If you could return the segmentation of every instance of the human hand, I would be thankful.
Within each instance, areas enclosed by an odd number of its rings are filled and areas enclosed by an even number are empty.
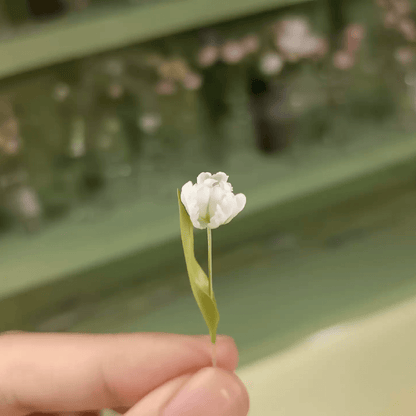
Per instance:
[[[238,353],[234,342],[230,337],[217,336],[217,368],[209,368],[211,361],[211,344],[208,336],[189,336],[159,333],[146,333],[109,335],[26,333],[15,332],[0,335],[0,416],[53,415],[80,416],[98,416],[101,409],[110,408],[129,416],[247,416],[249,404],[247,391],[242,383],[233,372],[238,365]]]

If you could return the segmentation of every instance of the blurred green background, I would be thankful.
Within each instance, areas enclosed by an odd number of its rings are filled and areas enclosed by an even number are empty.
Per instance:
[[[180,240],[176,190],[203,171],[226,171],[236,192],[247,195],[247,206],[239,216],[213,233],[214,285],[221,318],[218,332],[233,335],[240,350],[242,367],[291,345],[310,333],[345,319],[361,316],[415,295],[416,246],[416,4],[407,0],[231,0],[227,2],[216,0],[0,0],[0,330],[111,332],[156,331],[196,334],[207,332],[190,290]],[[196,256],[206,270],[206,235],[196,231]]]

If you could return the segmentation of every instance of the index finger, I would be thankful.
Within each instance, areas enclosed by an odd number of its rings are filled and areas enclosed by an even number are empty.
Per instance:
[[[22,416],[35,412],[80,411],[132,406],[151,391],[175,377],[196,372],[200,369],[211,365],[211,344],[208,336],[190,336],[160,333],[119,334],[114,335],[18,333],[0,336],[0,414],[4,416]],[[231,337],[219,336],[217,340],[217,366],[233,372],[238,364],[238,351]]]

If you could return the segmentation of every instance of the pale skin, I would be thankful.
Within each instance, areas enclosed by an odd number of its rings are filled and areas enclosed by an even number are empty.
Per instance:
[[[101,409],[113,409],[127,416],[203,416],[208,415],[247,416],[249,404],[247,391],[242,383],[234,373],[238,362],[238,351],[232,338],[224,336],[217,337],[217,368],[211,368],[211,345],[209,336],[189,336],[159,333],[139,333],[111,335],[34,333],[13,332],[0,334],[0,416],[38,416],[42,415],[97,416]]]

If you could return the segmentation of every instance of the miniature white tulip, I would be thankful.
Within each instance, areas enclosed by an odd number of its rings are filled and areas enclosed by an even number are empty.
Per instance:
[[[238,213],[242,211],[246,203],[246,196],[243,194],[234,195],[232,186],[228,181],[229,176],[222,172],[219,172],[214,175],[208,172],[203,172],[197,178],[197,184],[192,184],[191,180],[182,187],[181,196],[181,200],[186,209],[194,227],[200,229],[204,229],[208,228],[213,229],[230,222]]]
[[[228,181],[228,175],[222,172],[218,172],[214,175],[208,172],[202,172],[197,178],[197,183],[187,182],[182,188],[181,192],[177,191],[179,210],[181,237],[188,274],[192,290],[200,310],[208,327],[212,344],[212,365],[216,368],[216,335],[219,319],[219,314],[213,290],[212,263],[212,230],[230,222],[245,207],[246,197],[242,193],[234,195],[232,186]],[[195,257],[193,227],[207,230],[208,262],[208,276],[202,269]]]

